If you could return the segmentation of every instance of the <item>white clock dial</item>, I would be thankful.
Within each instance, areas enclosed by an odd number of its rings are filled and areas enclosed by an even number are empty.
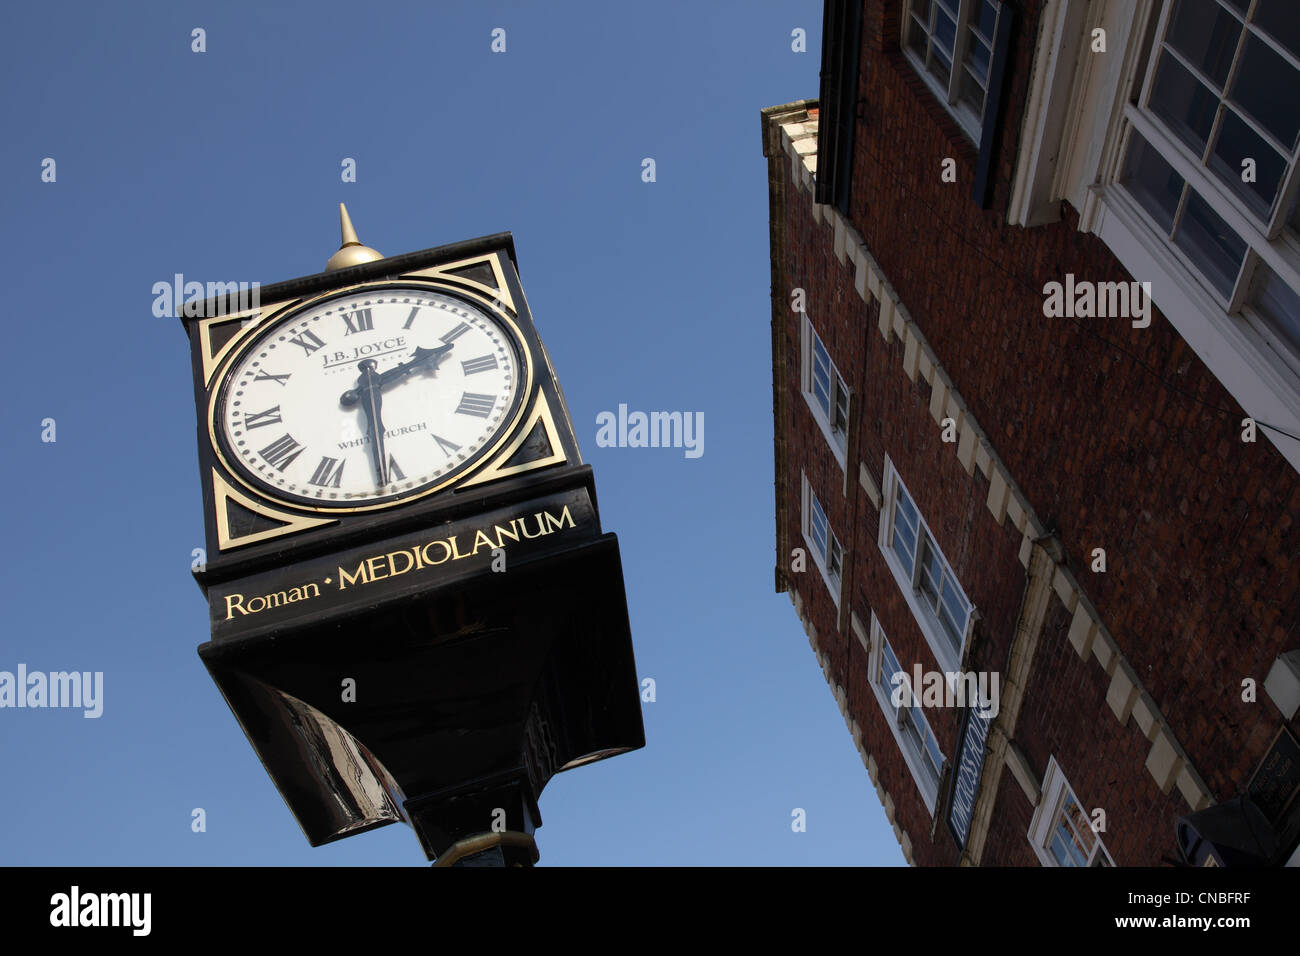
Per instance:
[[[416,287],[384,287],[353,291],[291,315],[252,342],[226,376],[213,414],[232,467],[281,498],[303,500],[315,507],[351,507],[404,497],[446,479],[475,460],[509,422],[524,380],[523,354],[514,334],[490,314],[454,296]]]

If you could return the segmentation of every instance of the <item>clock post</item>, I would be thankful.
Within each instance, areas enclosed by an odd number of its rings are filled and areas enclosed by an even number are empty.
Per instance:
[[[210,637],[198,654],[313,847],[395,822],[407,822],[438,866],[535,863],[540,793],[553,774],[645,745],[617,537],[601,528],[592,470],[582,462],[567,407],[520,287],[512,237],[504,233],[388,258],[361,244],[342,205],[343,244],[321,273],[260,288],[252,304],[233,295],[188,304],[182,319],[191,345],[208,562],[193,573],[210,606]]]

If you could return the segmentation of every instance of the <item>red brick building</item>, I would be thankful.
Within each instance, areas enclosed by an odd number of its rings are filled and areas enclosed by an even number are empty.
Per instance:
[[[1300,862],[1300,531],[1300,99],[1300,15],[1292,3],[1237,0],[827,0],[820,98],[762,110],[763,148],[769,164],[778,591],[788,592],[910,863],[921,865],[1131,865]]]

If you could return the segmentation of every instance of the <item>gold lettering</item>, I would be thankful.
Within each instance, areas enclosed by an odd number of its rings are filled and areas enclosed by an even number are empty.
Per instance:
[[[282,591],[265,596],[264,600],[266,601],[268,607],[277,607],[284,603],[290,603],[286,592]]]
[[[530,534],[527,528],[527,518],[520,520],[519,527],[523,535],[527,539],[534,539],[542,536],[548,533],[543,524],[542,519],[542,515],[539,511],[534,517],[536,517],[538,530],[536,534]]]
[[[435,540],[426,545],[421,550],[421,556],[424,562],[431,566],[437,566],[447,561],[451,556],[451,550],[446,541],[440,540]],[[435,545],[441,546],[444,551],[443,557],[439,560],[435,561],[430,558],[428,554],[428,549]]]
[[[397,576],[406,573],[414,567],[416,561],[411,557],[411,553],[407,551],[390,552],[387,556],[391,576]],[[400,570],[397,570],[393,559],[398,556],[406,558],[408,562],[406,566]]]
[[[357,583],[366,584],[370,582],[366,575],[366,567],[364,562],[358,566],[355,574],[349,575],[341,566],[338,568],[339,582],[339,590],[345,589],[348,585],[352,585]]]
[[[243,594],[234,593],[226,596],[227,609],[227,616],[226,620],[232,619],[233,614],[233,610],[238,609],[243,615],[247,616],[248,612],[243,606]]]
[[[456,536],[453,535],[449,540],[452,554],[452,560],[457,560],[461,559],[466,556],[459,553],[457,546]]]
[[[304,595],[304,599],[309,598],[320,597],[320,592],[319,585],[312,583],[308,583],[303,587]]]
[[[369,580],[372,581],[383,579],[390,575],[387,573],[381,575],[376,573],[375,563],[384,560],[385,556],[381,555],[367,559],[366,563],[369,573]]]
[[[248,613],[259,613],[267,608],[267,599],[262,596],[258,596],[250,599],[247,603]],[[255,602],[261,602],[257,608],[253,606]]]
[[[481,546],[485,545],[491,550],[494,546],[492,540],[480,529],[476,533],[473,550],[471,551],[471,555],[476,554]]]
[[[501,542],[504,536],[509,536],[512,541],[516,542],[520,541],[517,529],[517,519],[512,519],[511,524],[511,531],[499,525],[494,526],[494,530],[497,536],[497,547],[502,547]]]
[[[548,525],[548,533],[565,527],[565,518],[568,522],[567,527],[574,528],[576,526],[572,517],[569,511],[569,507],[566,504],[559,519],[555,519],[548,511],[545,515]]]

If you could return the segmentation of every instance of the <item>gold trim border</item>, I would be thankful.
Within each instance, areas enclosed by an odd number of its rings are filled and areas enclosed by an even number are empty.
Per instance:
[[[492,302],[481,302],[480,307],[494,313],[513,335],[525,360],[527,375],[522,391],[524,397],[511,420],[501,428],[496,439],[471,471],[459,471],[417,493],[385,502],[349,507],[321,507],[277,497],[266,489],[254,486],[226,460],[216,436],[215,415],[220,387],[209,387],[207,422],[209,442],[215,456],[226,472],[251,493],[283,506],[317,514],[340,515],[362,513],[398,507],[422,499],[464,479],[467,474],[476,473],[497,455],[499,448],[515,431],[527,407],[527,396],[533,392],[535,360],[527,341],[512,317],[496,305],[499,299]],[[341,297],[367,287],[400,284],[404,281],[446,293],[455,293],[481,301],[481,294],[426,278],[404,276],[370,281],[338,289],[298,302],[290,313],[305,312],[327,297]],[[260,318],[242,330],[221,353],[223,357],[218,376],[223,379],[238,362],[254,330],[265,330],[269,324],[266,318]],[[275,312],[276,323],[291,317],[283,308]],[[232,350],[236,339],[242,340],[239,348]]]

